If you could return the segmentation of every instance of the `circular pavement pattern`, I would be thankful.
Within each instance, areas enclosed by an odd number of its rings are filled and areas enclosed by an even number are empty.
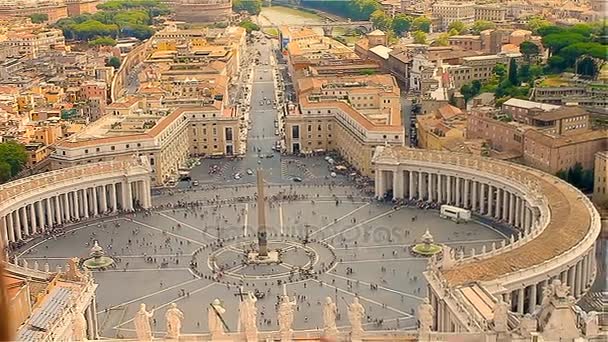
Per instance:
[[[155,310],[153,324],[156,336],[164,336],[165,325],[164,312],[174,301],[185,314],[183,329],[186,333],[207,332],[206,308],[215,297],[221,299],[227,310],[225,318],[231,332],[238,329],[238,303],[241,292],[252,291],[259,293],[258,310],[259,330],[277,330],[275,306],[279,295],[297,296],[298,303],[294,325],[296,329],[316,329],[322,327],[322,300],[329,295],[338,305],[338,327],[348,327],[347,305],[357,295],[366,309],[365,329],[407,329],[415,326],[415,308],[426,294],[426,284],[422,275],[426,265],[426,259],[410,255],[409,246],[418,241],[428,227],[436,242],[454,247],[479,250],[506,237],[499,230],[479,222],[457,224],[440,218],[437,211],[404,207],[395,209],[390,203],[380,203],[362,195],[357,189],[349,186],[303,185],[269,186],[266,197],[273,200],[266,207],[269,248],[280,252],[282,262],[278,264],[256,265],[246,263],[248,253],[256,243],[257,208],[254,199],[255,187],[246,185],[167,193],[155,196],[153,201],[157,208],[147,213],[141,212],[74,224],[64,235],[30,242],[17,253],[32,264],[36,260],[41,266],[48,262],[51,267],[62,265],[72,256],[86,257],[96,239],[107,255],[116,259],[116,267],[102,271],[94,271],[94,277],[99,286],[97,290],[98,320],[101,333],[103,337],[134,336],[133,317],[140,303],[145,303]]]

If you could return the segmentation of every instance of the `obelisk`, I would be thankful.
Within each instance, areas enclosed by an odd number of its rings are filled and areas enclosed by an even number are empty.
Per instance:
[[[258,220],[258,258],[264,258],[268,256],[267,243],[266,220],[265,205],[264,184],[263,173],[262,169],[257,169],[257,198]]]

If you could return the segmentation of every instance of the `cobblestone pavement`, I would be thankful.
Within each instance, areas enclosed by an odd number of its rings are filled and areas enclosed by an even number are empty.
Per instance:
[[[338,326],[349,325],[345,307],[355,295],[359,296],[369,318],[365,329],[405,329],[415,326],[414,309],[426,292],[426,285],[422,275],[427,260],[410,255],[408,247],[429,228],[436,240],[454,247],[480,250],[481,246],[503,238],[499,232],[479,223],[456,224],[439,218],[437,211],[406,208],[396,210],[389,204],[375,202],[350,186],[304,185],[268,186],[267,195],[271,200],[283,196],[267,205],[270,245],[285,249],[285,264],[259,267],[242,267],[243,250],[255,242],[257,212],[253,198],[255,190],[251,185],[231,185],[201,188],[194,191],[166,191],[154,197],[154,206],[199,201],[200,206],[183,208],[159,208],[147,214],[124,215],[76,225],[65,235],[47,240],[31,242],[21,251],[30,264],[37,260],[39,264],[62,265],[72,256],[86,257],[94,240],[98,240],[108,254],[117,260],[117,268],[93,273],[99,286],[97,294],[99,326],[104,337],[134,336],[133,316],[141,302],[155,309],[154,328],[156,336],[164,336],[164,312],[170,303],[176,302],[185,315],[183,331],[187,333],[207,331],[206,307],[215,298],[220,298],[227,309],[226,320],[231,330],[237,330],[238,291],[259,291],[265,294],[257,303],[260,331],[277,329],[275,306],[277,296],[285,292],[292,296],[299,296],[294,326],[298,329],[316,329],[322,325],[320,303],[326,295],[334,298],[340,311]],[[291,266],[306,265],[310,256],[318,260],[313,266],[317,270],[325,268],[317,277],[290,276]],[[215,282],[208,258],[211,254],[216,255],[213,260],[227,272]],[[224,240],[223,247],[213,246],[219,239]],[[227,203],[233,198],[241,198],[240,202]],[[218,205],[210,200],[222,200],[224,204]],[[303,247],[313,254],[302,254]],[[376,290],[370,289],[370,284],[378,285]],[[304,246],[303,239],[313,241]]]

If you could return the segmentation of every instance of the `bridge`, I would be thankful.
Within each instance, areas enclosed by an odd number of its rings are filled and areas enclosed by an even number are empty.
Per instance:
[[[317,27],[321,27],[323,30],[325,36],[331,36],[334,28],[337,27],[344,27],[351,28],[359,30],[364,33],[367,33],[373,30],[373,25],[371,21],[332,21],[328,20],[324,23],[308,24],[304,24],[286,25],[292,27],[308,27],[312,28]],[[263,25],[259,28],[276,28],[276,25]]]

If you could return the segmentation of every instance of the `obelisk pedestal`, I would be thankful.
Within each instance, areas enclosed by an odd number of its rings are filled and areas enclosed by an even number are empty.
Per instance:
[[[249,253],[247,263],[264,264],[279,263],[279,256],[277,250],[268,250],[268,248],[266,218],[266,213],[263,172],[260,168],[257,171],[257,200],[258,222],[258,231],[257,235],[258,239],[258,250]]]

